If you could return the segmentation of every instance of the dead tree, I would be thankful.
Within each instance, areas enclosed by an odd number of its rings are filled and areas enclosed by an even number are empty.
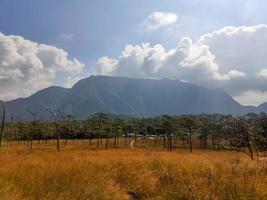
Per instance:
[[[15,118],[11,117],[10,125],[9,132],[9,141],[12,146],[13,135],[12,133],[13,131],[13,119]]]
[[[217,128],[217,151],[220,151],[220,136],[221,138],[220,134],[220,130],[218,126]]]
[[[230,135],[230,144],[235,147],[236,147],[238,151],[242,148],[245,147],[247,147],[249,152],[243,151],[245,154],[249,155],[252,160],[254,160],[254,158],[253,147],[251,143],[254,139],[253,136],[250,131],[249,128],[248,124],[245,118],[240,118],[236,119],[234,118],[227,121],[226,122],[224,128],[225,133]]]
[[[31,131],[30,140],[30,149],[32,149],[33,139],[33,135],[36,129],[36,117],[37,113],[36,112],[32,112],[29,110],[26,111],[32,116],[32,119],[33,131]]]
[[[2,123],[1,127],[0,142],[0,147],[2,147],[2,140],[4,132],[5,120],[5,106],[3,106],[3,110]]]
[[[46,109],[52,116],[54,120],[54,123],[56,128],[56,132],[57,148],[57,152],[61,151],[60,150],[59,142],[60,138],[59,131],[58,119],[57,119],[60,113],[59,112],[57,109],[53,109],[50,108]]]

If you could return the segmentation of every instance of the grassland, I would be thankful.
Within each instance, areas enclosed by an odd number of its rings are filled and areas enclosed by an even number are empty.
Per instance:
[[[262,200],[267,200],[267,163],[252,161],[244,154],[233,152],[221,152],[196,150],[192,153],[182,150],[175,150],[171,153],[158,149],[147,149],[143,148],[127,149],[120,148],[104,150],[95,150],[93,145],[89,146],[88,141],[71,141],[66,145],[61,145],[60,153],[56,152],[54,143],[50,141],[47,145],[34,143],[32,151],[28,149],[24,144],[14,144],[0,148],[0,199],[36,199],[45,200],[60,199],[64,200],[83,199],[101,200],[108,199],[151,199],[156,200],[165,199],[170,200],[174,199],[233,200],[241,199]]]

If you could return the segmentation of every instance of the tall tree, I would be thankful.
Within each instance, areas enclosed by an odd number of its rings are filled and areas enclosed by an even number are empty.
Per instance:
[[[12,145],[13,135],[13,123],[14,119],[12,116],[10,122],[9,135],[9,140],[11,145]]]
[[[164,137],[166,134],[167,138],[167,150],[171,152],[172,150],[172,132],[173,120],[171,116],[167,115],[163,115],[162,118],[162,128],[164,132]]]
[[[33,112],[29,110],[26,111],[32,116],[32,122],[30,123],[31,129],[28,136],[30,141],[29,148],[30,146],[30,150],[31,148],[32,150],[33,138],[36,133],[37,128],[36,125],[37,125],[36,120],[37,113],[35,112]]]
[[[105,113],[96,113],[95,115],[97,119],[98,123],[98,130],[97,135],[98,133],[97,140],[97,150],[99,147],[100,139],[102,139],[102,134],[100,133],[104,130],[101,129],[104,127],[102,127],[106,122],[108,119],[108,115]]]
[[[118,145],[119,143],[118,139],[119,141],[119,133],[121,128],[122,120],[118,118],[117,118],[113,121],[112,125],[112,129],[114,137],[114,142],[113,146],[115,149]]]
[[[5,120],[5,106],[3,106],[3,110],[2,121],[1,126],[0,141],[0,147],[2,147],[2,141],[4,132]]]
[[[54,120],[54,124],[56,129],[56,139],[57,143],[56,141],[57,152],[61,151],[60,150],[60,146],[59,142],[60,138],[59,127],[58,118],[60,115],[60,113],[58,109],[54,109],[48,108],[47,110],[52,116]]]
[[[258,152],[262,152],[267,151],[267,114],[263,113],[261,113],[258,117],[257,115],[255,119],[254,117],[254,130],[252,130],[256,133],[255,136],[255,146]]]
[[[181,124],[182,122],[182,126],[183,126],[187,129],[188,133],[189,145],[189,149],[191,153],[193,150],[192,141],[193,129],[197,127],[197,123],[195,119],[191,116],[187,116],[183,118]]]
[[[232,118],[227,120],[224,125],[224,132],[230,136],[230,144],[237,148],[239,150],[240,150],[246,146],[249,152],[248,154],[253,161],[254,158],[253,147],[252,143],[254,140],[252,132],[251,133],[249,125],[248,123],[244,117],[241,117],[237,119],[236,118]],[[245,151],[243,152],[247,154],[247,152]]]

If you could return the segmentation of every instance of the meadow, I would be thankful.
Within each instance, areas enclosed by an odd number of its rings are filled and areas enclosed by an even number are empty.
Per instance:
[[[95,200],[113,199],[118,200],[130,199],[177,200],[203,200],[235,200],[240,199],[267,200],[267,163],[254,161],[244,154],[232,151],[216,151],[196,149],[191,153],[186,149],[175,149],[171,152],[167,152],[160,148],[147,148],[141,144],[134,149],[118,147],[105,149],[102,145],[97,151],[94,142],[90,145],[86,140],[74,140],[65,145],[60,140],[61,148],[58,154],[55,147],[55,141],[51,141],[47,144],[39,143],[35,140],[31,150],[24,144],[4,144],[0,150],[0,199],[7,200],[11,199],[48,200],[60,199],[69,200],[77,199],[82,200],[90,199]]]

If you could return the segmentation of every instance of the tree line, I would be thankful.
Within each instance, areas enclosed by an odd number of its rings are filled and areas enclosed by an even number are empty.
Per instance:
[[[32,150],[33,141],[46,144],[51,140],[56,140],[56,149],[60,152],[60,142],[67,146],[69,140],[88,140],[90,146],[94,143],[96,149],[103,148],[132,147],[133,141],[136,146],[139,143],[149,145],[152,147],[163,148],[168,151],[172,151],[178,148],[187,149],[191,152],[196,148],[206,150],[233,150],[245,153],[253,159],[262,153],[267,151],[267,114],[263,113],[258,114],[250,113],[241,117],[236,117],[229,115],[211,114],[173,116],[165,115],[151,118],[123,117],[118,117],[109,115],[105,113],[96,113],[84,120],[79,120],[70,115],[62,113],[59,110],[51,109],[46,110],[53,116],[54,121],[41,121],[38,117],[38,113],[27,111],[32,119],[26,122],[15,122],[14,118],[6,119],[5,108],[3,108],[0,135],[0,148],[4,139],[7,145],[14,143],[25,144]]]

